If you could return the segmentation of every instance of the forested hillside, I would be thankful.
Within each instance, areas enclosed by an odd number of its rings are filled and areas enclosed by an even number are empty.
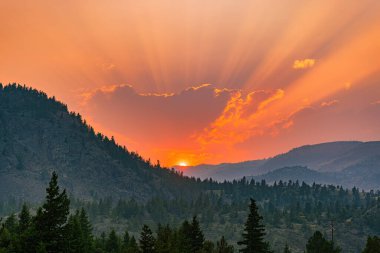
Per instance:
[[[292,240],[284,243],[282,249],[273,251],[273,238],[265,239],[266,227],[255,200],[251,198],[247,205],[244,224],[238,228],[240,235],[236,248],[228,243],[224,236],[229,230],[215,231],[221,239],[214,242],[206,239],[197,216],[193,216],[190,221],[186,220],[176,227],[168,224],[164,225],[159,223],[154,233],[148,224],[141,225],[140,233],[136,237],[130,234],[130,228],[124,227],[123,233],[118,233],[112,228],[109,233],[102,232],[100,236],[94,236],[91,223],[84,208],[78,209],[70,213],[70,201],[65,190],[59,190],[57,173],[53,173],[46,192],[46,198],[42,206],[37,208],[36,214],[32,215],[28,206],[24,205],[17,217],[13,214],[4,220],[0,219],[0,253],[23,253],[27,252],[50,253],[88,253],[92,252],[105,253],[224,253],[243,252],[271,253],[280,252],[288,253],[301,251],[305,249],[304,253],[331,253],[352,252],[377,253],[380,245],[380,239],[376,236],[369,236],[363,249],[342,249],[332,235],[331,239],[316,229],[307,240],[304,246],[299,246],[301,237],[297,237]],[[144,212],[140,208],[139,213]]]
[[[86,123],[79,114],[69,112],[66,105],[56,101],[54,97],[50,98],[44,93],[36,90],[15,84],[4,86],[0,85],[0,182],[0,200],[14,201],[18,202],[23,199],[30,201],[40,201],[44,193],[44,186],[47,182],[52,171],[57,171],[61,177],[62,185],[72,194],[81,198],[88,198],[105,196],[122,197],[134,197],[139,200],[148,200],[152,194],[167,197],[177,196],[200,192],[202,187],[193,183],[193,180],[185,179],[173,171],[161,168],[158,162],[152,162],[144,159],[136,153],[116,144],[114,139],[94,132],[93,128]]]

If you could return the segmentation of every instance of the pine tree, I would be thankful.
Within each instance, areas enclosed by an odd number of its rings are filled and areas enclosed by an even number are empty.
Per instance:
[[[265,228],[262,222],[263,217],[259,215],[257,206],[255,200],[251,198],[250,200],[251,202],[249,208],[249,213],[242,236],[243,236],[243,240],[238,242],[238,245],[244,246],[238,251],[245,253],[267,253],[271,252],[269,248],[269,244],[264,241],[265,232]]]
[[[205,239],[203,233],[200,228],[199,222],[196,216],[194,216],[192,220],[191,227],[191,232],[190,236],[191,240],[191,251],[194,252],[198,252],[202,249]]]
[[[30,226],[31,221],[31,217],[30,214],[29,209],[25,203],[22,207],[22,209],[19,215],[19,223],[18,230],[19,234],[22,234],[26,232],[26,231]]]
[[[129,245],[130,241],[130,236],[127,230],[126,230],[123,237],[123,243],[122,248],[123,246],[124,251],[126,251]]]
[[[106,244],[106,248],[107,252],[112,253],[118,253],[120,249],[119,239],[117,235],[116,234],[115,230],[112,229],[108,237]]]
[[[80,211],[79,218],[80,225],[82,238],[83,240],[83,253],[88,253],[93,251],[93,243],[92,226],[85,211],[83,207]]]
[[[341,251],[338,247],[334,247],[333,243],[325,239],[321,232],[320,231],[316,231],[309,239],[306,246],[306,253],[340,253]]]
[[[50,253],[59,253],[64,251],[65,247],[65,224],[66,224],[69,212],[69,203],[70,203],[65,190],[64,189],[61,193],[58,184],[58,177],[54,171],[48,187],[46,190],[47,194],[45,202],[35,218],[35,224],[39,239],[40,242],[44,245],[47,252]]]
[[[380,251],[380,238],[376,236],[372,237],[369,236],[367,239],[366,247],[362,253],[379,253]]]
[[[154,253],[155,251],[154,247],[155,243],[155,239],[151,230],[148,226],[144,224],[140,236],[140,241],[139,239],[140,247],[142,253]]]
[[[234,250],[233,246],[228,244],[227,241],[226,241],[224,236],[222,236],[221,240],[217,242],[216,247],[216,249],[215,253],[233,253],[234,251]]]
[[[66,238],[66,243],[65,241],[66,248],[66,252],[69,253],[84,252],[84,245],[83,241],[81,228],[79,219],[78,215],[78,211],[75,215],[70,215],[68,222],[66,226],[66,234],[65,232]]]
[[[283,253],[291,253],[291,252],[287,243],[285,244],[287,245],[285,245]]]
[[[136,240],[134,236],[133,235],[130,239],[128,247],[126,252],[129,253],[139,253],[140,251],[137,244]]]
[[[173,251],[171,242],[172,238],[172,231],[169,225],[163,226],[160,224],[158,224],[157,237],[155,245],[155,251],[158,253],[170,253]]]

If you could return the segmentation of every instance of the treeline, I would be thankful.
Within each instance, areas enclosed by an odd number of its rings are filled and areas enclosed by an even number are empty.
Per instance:
[[[102,233],[100,237],[94,237],[91,224],[83,208],[70,215],[70,202],[65,190],[60,191],[57,180],[57,174],[53,173],[50,183],[46,190],[47,194],[44,204],[37,211],[33,216],[25,204],[18,216],[12,215],[3,221],[1,219],[0,238],[0,253],[16,252],[57,253],[88,253],[92,252],[127,253],[177,253],[230,253],[235,252],[234,247],[228,244],[223,235],[215,244],[206,240],[196,215],[189,221],[185,220],[178,229],[167,226],[158,225],[157,233],[153,233],[150,227],[146,225],[143,226],[138,239],[131,235],[126,230],[123,236],[119,236],[113,229],[108,235]],[[265,228],[262,222],[263,218],[259,213],[259,209],[255,200],[251,199],[245,224],[242,232],[241,239],[238,243],[240,252],[272,253],[270,243],[265,241]],[[315,253],[319,252],[330,253],[337,253],[341,252],[340,248],[327,239],[317,230],[308,241],[305,247],[305,253]],[[380,251],[380,238],[376,237],[369,237],[363,253],[375,253]],[[291,247],[285,244],[283,252],[287,253],[291,252]]]
[[[332,219],[337,223],[345,222],[347,219],[351,219],[353,223],[364,224],[377,233],[380,233],[380,198],[378,192],[360,192],[356,187],[350,190],[339,187],[315,184],[311,185],[296,182],[280,183],[270,186],[263,182],[258,183],[253,181],[247,183],[244,179],[231,184],[240,189],[241,194],[231,193],[228,188],[229,184],[225,184],[225,190],[213,190],[199,194],[191,199],[183,198],[166,199],[159,197],[154,197],[145,203],[139,202],[133,198],[128,200],[124,199],[115,200],[108,198],[85,202],[73,199],[72,202],[75,207],[84,207],[93,221],[98,220],[102,217],[110,217],[115,220],[126,219],[132,224],[138,224],[145,220],[152,220],[156,222],[175,224],[196,214],[204,225],[215,223],[223,224],[227,223],[236,224],[242,224],[246,213],[247,200],[251,197],[257,200],[258,205],[265,218],[265,222],[269,225],[277,227],[283,226],[290,227],[295,223],[329,223]]]

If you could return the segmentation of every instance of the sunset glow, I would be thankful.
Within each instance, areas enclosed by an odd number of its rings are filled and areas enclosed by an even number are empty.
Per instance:
[[[183,161],[178,164],[178,165],[182,167],[184,167],[188,166],[187,162],[183,162]]]
[[[269,157],[300,145],[339,140],[380,140],[380,0],[339,0],[243,1],[224,0],[214,1],[189,0],[179,1],[165,0],[149,1],[88,1],[80,0],[56,1],[30,0],[22,1],[2,0],[0,4],[0,83],[17,82],[42,90],[68,104],[69,108],[78,112],[97,130],[115,138],[117,142],[153,161],[158,160],[165,166],[185,166],[206,163],[234,162]]]

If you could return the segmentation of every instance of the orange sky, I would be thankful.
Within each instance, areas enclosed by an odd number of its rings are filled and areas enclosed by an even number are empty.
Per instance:
[[[40,89],[68,104],[71,110],[79,111],[97,130],[116,137],[117,141],[133,150],[169,166],[183,162],[190,164],[232,162],[272,156],[299,145],[338,140],[380,140],[380,0],[313,1],[293,0],[242,1],[230,0],[207,1],[201,0],[176,1],[164,0],[131,1],[125,0],[78,0],[56,1],[25,0],[21,1],[1,0],[0,5],[0,83],[19,82]]]

